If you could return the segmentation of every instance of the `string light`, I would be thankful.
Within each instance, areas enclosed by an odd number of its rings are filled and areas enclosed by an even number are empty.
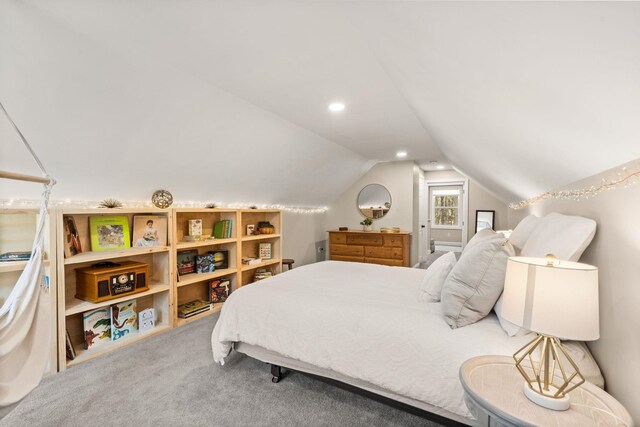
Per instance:
[[[516,203],[509,204],[509,208],[516,210],[525,208],[546,199],[555,199],[579,201],[589,199],[596,196],[602,192],[614,189],[623,184],[625,188],[638,183],[640,178],[640,170],[633,172],[628,172],[627,167],[623,167],[621,171],[617,173],[615,178],[609,180],[602,178],[601,183],[587,188],[572,190],[565,190],[549,191],[535,197]]]
[[[250,209],[255,207],[257,209],[275,209],[298,214],[320,214],[324,213],[329,209],[326,207],[309,207],[287,206],[278,204],[274,204],[222,203],[215,203],[217,208],[240,209]],[[98,207],[100,201],[81,201],[66,199],[64,200],[52,200],[48,203],[51,208],[78,209],[94,209]],[[39,207],[41,203],[40,200],[19,199],[21,200],[12,199],[8,200],[0,200],[0,208],[12,207],[33,208]],[[205,208],[208,202],[194,201],[175,201],[170,208],[187,208],[198,209]],[[123,203],[123,209],[158,209],[149,201],[127,201]],[[108,208],[104,211],[110,211]]]

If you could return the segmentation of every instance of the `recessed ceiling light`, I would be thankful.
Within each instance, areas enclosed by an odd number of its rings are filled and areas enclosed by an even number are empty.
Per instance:
[[[334,112],[339,112],[344,110],[345,108],[345,104],[338,102],[334,102],[336,103],[332,103],[328,106],[329,110],[333,111]]]
[[[405,151],[399,151],[396,153],[396,157],[401,158],[403,158],[407,156],[407,152]]]
[[[445,168],[445,166],[443,165],[438,165],[437,164],[436,169],[440,169],[441,170]]]

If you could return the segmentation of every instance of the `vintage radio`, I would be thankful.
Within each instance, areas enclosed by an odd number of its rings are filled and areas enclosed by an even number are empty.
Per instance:
[[[119,263],[107,262],[93,265],[91,267],[76,269],[76,298],[96,303],[149,290],[148,284],[150,279],[149,274],[149,266],[144,263],[129,261],[123,261]]]

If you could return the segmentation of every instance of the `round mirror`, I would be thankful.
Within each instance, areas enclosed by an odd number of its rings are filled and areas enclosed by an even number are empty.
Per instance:
[[[362,215],[373,220],[382,218],[387,214],[391,206],[391,196],[388,190],[383,186],[379,184],[369,184],[360,191],[357,201],[357,206]]]

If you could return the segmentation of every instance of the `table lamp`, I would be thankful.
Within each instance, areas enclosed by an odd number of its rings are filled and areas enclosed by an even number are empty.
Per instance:
[[[580,263],[558,260],[551,254],[544,258],[510,257],[507,263],[502,314],[505,319],[526,329],[538,333],[537,337],[514,354],[517,368],[525,379],[524,393],[530,401],[549,409],[566,410],[570,406],[568,393],[582,384],[585,380],[578,367],[561,344],[560,339],[588,341],[599,339],[598,278],[598,271],[596,267]]]

